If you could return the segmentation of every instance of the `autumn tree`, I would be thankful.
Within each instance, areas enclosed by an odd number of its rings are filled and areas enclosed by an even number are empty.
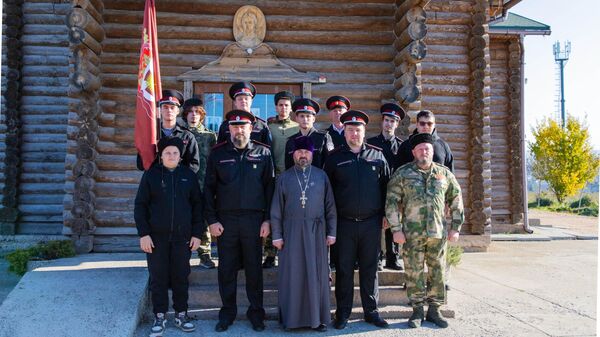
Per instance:
[[[535,159],[536,175],[547,182],[559,203],[563,203],[566,198],[573,195],[583,188],[587,182],[591,181],[596,177],[600,163],[600,158],[594,153],[591,145],[589,132],[587,124],[578,120],[572,116],[568,116],[566,125],[563,129],[557,122],[551,119],[547,119],[541,122],[532,130],[535,141],[529,145]]]

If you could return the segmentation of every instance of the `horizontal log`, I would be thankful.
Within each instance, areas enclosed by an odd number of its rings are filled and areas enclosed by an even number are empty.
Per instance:
[[[160,54],[160,63],[161,67],[166,66],[181,66],[197,68],[217,59],[218,55],[204,55],[176,54],[164,53],[164,52]],[[102,65],[119,65],[121,64],[137,66],[139,61],[139,51],[136,53],[132,52],[130,53],[116,52],[118,53],[107,52],[103,49],[102,58]]]
[[[62,206],[63,200],[63,194],[47,194],[49,195],[39,194],[32,195],[26,194],[28,195],[18,195],[20,205],[21,204],[36,204],[40,205],[49,204],[61,204]]]
[[[139,184],[143,173],[144,172],[136,170],[134,171],[107,171],[99,171],[95,178],[98,183],[105,182],[112,183]]]
[[[331,18],[327,16],[320,17],[310,16],[282,15],[269,15],[266,17],[267,31],[291,31],[314,30],[357,31],[368,29],[370,31],[390,31],[390,27],[393,27],[393,19],[389,17],[352,16],[348,16],[331,26]],[[234,11],[229,15],[214,15],[182,13],[158,12],[157,14],[158,32],[161,37],[161,26],[185,26],[223,28],[230,29]],[[137,11],[106,9],[104,13],[105,19],[105,24],[108,32],[108,25],[115,23],[141,25],[143,18],[143,10]]]
[[[441,63],[425,62],[421,62],[421,71],[422,75],[466,75],[470,73],[469,65],[465,64],[455,63]]]
[[[65,159],[65,155],[64,151],[60,152],[28,152],[20,154],[22,161],[27,162],[50,163],[64,164]],[[61,167],[58,164],[57,167]]]
[[[468,74],[458,75],[447,75],[425,74],[421,73],[421,82],[423,86],[427,86],[429,84],[437,84],[458,85],[470,85],[470,77]]]
[[[108,226],[112,227],[117,226],[132,226],[136,224],[133,217],[133,211],[113,211],[95,210],[93,218],[97,226]]]
[[[134,138],[134,130],[130,128],[123,129],[123,128],[102,127],[99,131],[99,139],[104,141],[127,142],[133,142]]]
[[[64,16],[60,16],[55,14],[25,14],[23,17],[23,24],[38,24],[59,25],[64,25]]]
[[[26,133],[21,135],[22,141],[28,143],[66,143],[66,134],[39,134],[41,133],[34,134]]]
[[[443,11],[438,11],[431,9],[428,4],[425,8],[428,15],[427,21],[428,25],[438,24],[443,25],[472,25],[471,15],[470,13]]]
[[[352,101],[359,98],[372,99],[389,99],[393,98],[393,90],[391,85],[382,86],[378,85],[364,85],[358,84],[352,85],[325,84],[321,85],[313,85],[312,90],[313,96],[315,96],[326,99],[333,95],[344,95]]]
[[[19,211],[24,215],[56,215],[61,214],[63,206],[62,204],[22,204],[18,206]]]
[[[23,1],[22,9],[23,15],[38,14],[50,14],[58,16],[63,16],[67,14],[71,8],[70,4],[66,3],[57,3],[46,1]]]
[[[117,183],[101,182],[97,182],[95,190],[97,198],[104,197],[117,197],[132,198],[136,195],[139,184]]]
[[[267,17],[271,15],[286,15],[293,13],[298,16],[331,16],[331,13],[336,13],[337,16],[387,16],[395,10],[394,4],[363,3],[359,4],[350,3],[342,5],[335,3],[311,2],[296,2],[289,2],[284,6],[276,2],[265,2],[260,4],[260,9]],[[227,14],[232,15],[242,6],[247,4],[247,2],[238,0],[222,0],[217,3],[213,1],[205,0],[184,0],[186,1],[163,0],[156,4],[156,12],[189,13],[216,14]],[[143,11],[143,3],[133,0],[105,0],[104,5],[109,8],[114,9]]]
[[[64,193],[64,184],[50,183],[20,183],[18,189],[20,194],[45,194],[43,195],[52,194],[56,194],[60,195]]]
[[[69,28],[80,28],[87,32],[91,36],[98,42],[102,42],[105,38],[105,33],[103,28],[99,22],[86,10],[82,8],[74,7],[71,11],[66,17],[66,23]]]
[[[54,174],[46,173],[22,173],[19,178],[19,181],[25,183],[56,183],[63,184],[65,180],[64,173],[52,173]]]
[[[63,37],[67,34],[68,30],[67,26],[61,25],[56,25],[34,24],[29,24],[22,27],[22,34],[27,35],[52,35],[63,36]]]
[[[469,95],[470,91],[469,86],[465,85],[456,85],[434,84],[430,84],[426,85],[423,85],[422,89],[423,95],[440,96],[464,96]]]
[[[473,2],[467,1],[454,1],[451,3],[447,2],[429,1],[425,7],[427,11],[442,12],[469,13],[473,11],[475,6]]]
[[[65,35],[22,35],[21,40],[23,46],[29,46],[50,47],[68,47],[69,43]]]
[[[427,25],[428,32],[437,33],[455,33],[470,34],[472,29],[470,25],[448,24],[449,25],[439,24],[430,24],[428,21],[428,27]]]
[[[102,154],[98,155],[95,161],[100,171],[124,171],[137,170],[136,161],[136,155],[110,155]]]
[[[24,55],[58,55],[62,56],[71,54],[68,47],[46,46],[23,46],[22,51]]]
[[[68,91],[68,86],[53,86],[31,85],[24,85],[21,90],[21,94],[25,96],[39,96],[37,95],[46,96],[59,96],[61,97],[66,95]]]
[[[134,204],[135,198],[97,198],[95,202],[96,212],[107,211],[118,211],[133,212],[134,208]]]
[[[67,67],[69,60],[67,55],[24,55],[22,59],[24,65],[44,65],[63,66]],[[67,32],[65,29],[65,36]]]

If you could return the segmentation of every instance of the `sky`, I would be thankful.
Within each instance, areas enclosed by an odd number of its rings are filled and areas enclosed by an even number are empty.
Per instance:
[[[525,56],[525,104],[526,140],[532,142],[531,128],[544,118],[556,116],[555,96],[558,86],[554,56],[552,51],[553,44],[558,41],[562,44],[567,40],[571,42],[571,51],[569,60],[565,67],[565,101],[566,113],[574,116],[581,120],[586,118],[595,150],[600,151],[600,87],[598,83],[600,79],[600,23],[597,18],[600,13],[600,1],[596,0],[523,0],[509,11],[549,25],[552,32],[549,36],[526,35],[524,44]]]

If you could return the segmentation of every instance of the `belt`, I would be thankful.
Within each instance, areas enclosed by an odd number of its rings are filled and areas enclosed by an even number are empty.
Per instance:
[[[356,222],[363,222],[371,219],[376,216],[378,215],[376,213],[375,215],[371,215],[366,217],[350,217],[342,216],[343,219]]]

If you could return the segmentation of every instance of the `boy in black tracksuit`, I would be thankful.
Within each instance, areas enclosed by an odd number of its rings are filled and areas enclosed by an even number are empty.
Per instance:
[[[190,267],[189,260],[192,252],[198,249],[201,233],[206,229],[202,215],[203,207],[200,189],[195,173],[190,169],[179,164],[184,143],[180,138],[166,137],[161,139],[158,145],[160,161],[143,174],[135,201],[134,215],[142,250],[147,253],[147,259],[150,276],[150,288],[155,319],[151,336],[159,336],[163,333],[166,322],[165,314],[168,308],[168,288],[172,289],[173,307],[175,311],[175,325],[183,331],[190,332],[196,329],[187,316],[188,282]]]

